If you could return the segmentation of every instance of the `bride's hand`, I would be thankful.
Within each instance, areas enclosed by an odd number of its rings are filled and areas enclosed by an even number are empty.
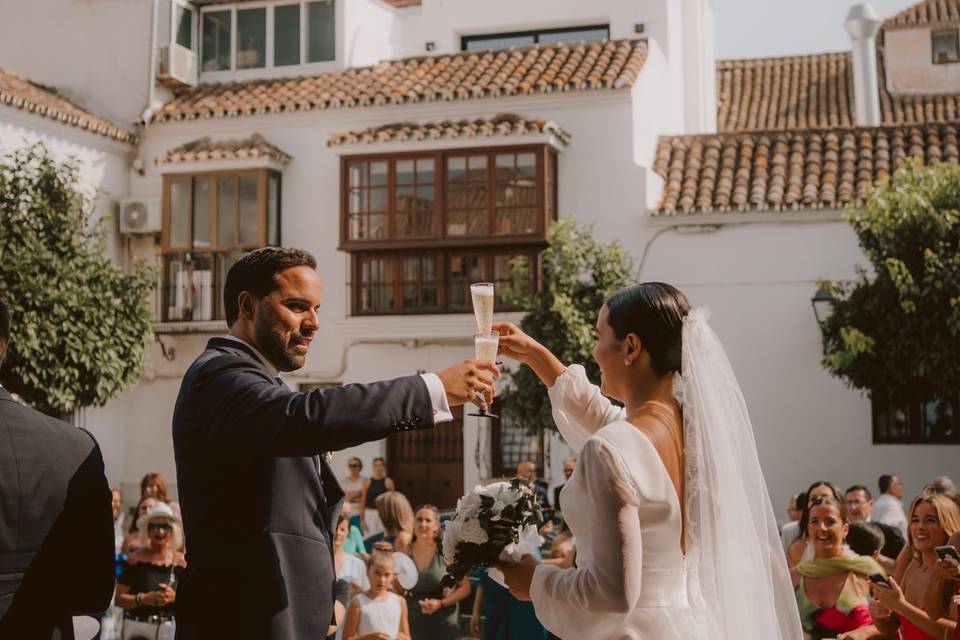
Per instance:
[[[519,600],[524,601],[530,601],[530,590],[535,570],[539,563],[533,556],[525,555],[520,562],[502,563],[495,564],[495,567],[503,573],[505,581],[512,595]]]
[[[497,323],[492,326],[492,330],[499,332],[499,345],[498,352],[517,361],[526,363],[531,355],[542,345],[522,331],[519,327],[512,323]]]

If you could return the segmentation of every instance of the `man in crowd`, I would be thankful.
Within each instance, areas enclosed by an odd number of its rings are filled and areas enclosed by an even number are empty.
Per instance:
[[[561,484],[554,488],[554,499],[553,503],[555,510],[560,511],[560,504],[559,499],[561,491],[574,472],[576,461],[576,457],[569,457],[564,460],[563,465],[563,472],[566,480]]]
[[[105,475],[102,454],[94,438],[84,430],[52,418],[17,403],[8,391],[0,387],[0,494],[0,638],[35,639],[56,637],[73,638],[73,615],[101,612],[107,608],[114,589],[114,543],[111,495]],[[0,297],[0,369],[10,340],[11,314],[6,302]]]
[[[453,418],[449,408],[471,400],[483,406],[492,401],[494,377],[500,373],[493,364],[468,361],[436,374],[413,375],[391,381],[292,392],[277,375],[303,367],[311,342],[320,329],[318,317],[322,286],[312,255],[293,248],[265,247],[240,256],[227,273],[223,299],[229,333],[226,337],[211,339],[184,377],[172,420],[180,502],[188,545],[188,566],[177,593],[177,635],[180,640],[207,638],[252,638],[270,640],[325,637],[334,618],[334,572],[332,534],[345,495],[328,463],[328,453],[405,431],[430,428]],[[236,490],[237,477],[248,485],[243,493]]]
[[[938,493],[950,497],[956,496],[957,491],[954,482],[947,476],[938,476],[928,486]]]
[[[540,505],[542,509],[549,509],[550,507],[547,488],[547,484],[537,477],[537,465],[533,462],[529,460],[524,460],[518,464],[516,473],[518,478],[522,478],[532,485],[536,493],[537,501]]]
[[[901,502],[903,495],[903,484],[895,474],[885,474],[879,477],[878,485],[881,494],[876,500],[871,512],[872,522],[885,524],[897,528],[901,533],[902,537],[906,538],[907,528],[907,519]]]
[[[904,537],[898,528],[882,522],[874,522],[871,517],[875,504],[868,488],[862,485],[853,485],[845,491],[845,502],[847,509],[849,522],[865,522],[874,524],[880,529],[884,537],[884,543],[879,553],[885,561],[885,566],[892,567],[895,560],[898,556],[905,543]]]

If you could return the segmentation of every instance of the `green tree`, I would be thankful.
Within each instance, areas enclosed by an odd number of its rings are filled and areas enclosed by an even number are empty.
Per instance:
[[[550,349],[562,362],[583,364],[590,379],[599,383],[599,370],[591,355],[596,339],[595,328],[598,311],[607,297],[630,282],[634,264],[622,246],[616,243],[602,244],[595,241],[591,228],[579,229],[570,218],[552,224],[549,233],[550,245],[542,254],[542,286],[539,292],[523,292],[507,298],[526,314],[520,326],[527,333]],[[508,384],[502,396],[502,413],[504,419],[527,427],[531,432],[555,428],[546,388],[528,367],[520,367],[508,375]],[[530,266],[526,260],[518,259],[511,265],[516,282],[529,282]]]
[[[890,180],[879,183],[870,190],[862,207],[852,208],[845,215],[857,235],[861,247],[870,262],[871,269],[860,269],[855,283],[821,282],[822,286],[836,296],[833,314],[822,326],[825,354],[823,363],[827,370],[853,387],[900,404],[921,400],[939,400],[953,407],[953,416],[960,415],[955,407],[960,380],[960,167],[949,163],[925,168],[915,161],[899,169]]]
[[[13,311],[12,335],[0,376],[3,386],[43,412],[63,416],[82,406],[101,406],[138,378],[143,367],[145,339],[152,323],[147,300],[156,280],[153,270],[138,263],[128,275],[118,270],[106,255],[106,220],[93,222],[93,199],[79,191],[79,164],[73,159],[60,163],[40,144],[0,156],[0,291]]]

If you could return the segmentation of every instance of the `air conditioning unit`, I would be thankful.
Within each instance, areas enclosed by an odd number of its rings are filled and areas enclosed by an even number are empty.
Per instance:
[[[191,50],[176,43],[160,46],[157,79],[165,84],[178,85],[188,85],[195,86],[197,82],[197,54]]]
[[[161,203],[159,199],[153,198],[131,198],[120,200],[119,225],[121,234],[153,234],[160,233],[162,228]]]

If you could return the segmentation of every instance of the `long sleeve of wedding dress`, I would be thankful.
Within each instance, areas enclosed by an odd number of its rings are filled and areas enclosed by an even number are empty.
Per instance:
[[[597,386],[590,383],[582,365],[576,364],[568,367],[557,379],[548,392],[552,404],[554,420],[562,436],[574,452],[579,452],[588,438],[601,428],[624,417],[624,410],[614,405],[602,394]]]

